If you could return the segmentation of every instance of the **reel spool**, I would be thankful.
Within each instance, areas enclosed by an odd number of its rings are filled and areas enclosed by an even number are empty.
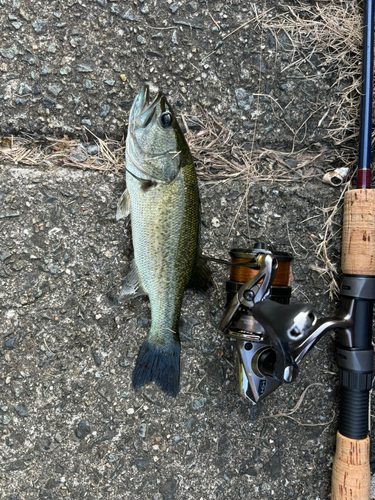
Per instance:
[[[230,267],[230,278],[226,283],[226,288],[227,296],[226,307],[229,305],[235,295],[243,284],[249,281],[258,274],[259,267],[246,267],[237,264],[250,264],[256,262],[256,258],[260,250],[266,250],[266,246],[262,243],[255,243],[253,252],[249,249],[233,249],[230,251],[231,263],[236,265]],[[289,304],[291,293],[291,288],[290,284],[292,275],[291,270],[291,262],[293,259],[293,255],[287,252],[272,251],[272,255],[276,258],[278,265],[276,275],[270,288],[270,293],[269,298],[282,304]]]

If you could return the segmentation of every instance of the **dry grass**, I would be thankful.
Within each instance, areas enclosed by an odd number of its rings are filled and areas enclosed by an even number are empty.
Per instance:
[[[96,137],[96,143],[98,147],[98,153],[93,155],[88,155],[82,145],[82,141],[75,139],[72,140],[65,136],[61,139],[47,137],[40,140],[36,140],[30,137],[12,137],[3,139],[0,145],[0,160],[11,162],[16,165],[21,164],[30,166],[41,167],[65,166],[87,170],[107,171],[118,172],[125,166],[125,160],[124,156],[125,148],[123,142],[108,140],[102,140]],[[73,158],[75,153],[83,153],[86,159],[82,161],[77,161]]]
[[[199,131],[189,130],[187,123],[193,119],[187,115],[182,115],[181,119],[185,126],[187,140],[196,164],[197,175],[206,181],[217,181],[247,178],[250,174],[252,181],[292,181],[297,179],[306,180],[314,176],[314,167],[323,167],[326,160],[320,147],[313,152],[305,149],[295,153],[286,153],[270,150],[254,151],[246,145],[240,145],[234,141],[232,132],[213,116],[202,109],[199,118],[194,117],[194,123],[200,127]],[[50,167],[58,165],[86,170],[109,171],[116,173],[122,173],[125,166],[125,141],[103,140],[94,136],[98,150],[97,154],[89,155],[81,141],[77,139],[72,140],[65,136],[61,139],[47,137],[39,141],[29,137],[16,137],[4,138],[0,144],[0,161],[5,160],[12,163],[41,167]],[[74,159],[76,153],[83,153],[85,159],[78,161]],[[291,167],[286,160],[294,160],[296,167]],[[94,135],[87,129],[88,135]]]
[[[319,80],[328,76],[332,77],[334,82],[332,87],[335,91],[335,97],[327,111],[321,116],[320,125],[328,120],[329,133],[327,137],[331,138],[338,145],[358,136],[359,106],[360,102],[361,80],[362,34],[362,15],[357,2],[318,2],[314,5],[308,4],[302,4],[298,7],[287,7],[287,12],[274,19],[263,22],[263,26],[271,30],[277,40],[280,31],[287,35],[291,45],[292,61],[283,71],[300,68],[307,65],[311,65],[312,75],[300,78]],[[321,62],[317,72],[311,61],[312,57],[318,53]]]
[[[193,120],[202,128],[197,132],[189,130],[187,124],[189,117],[185,115],[181,116],[187,131],[186,137],[195,160],[198,176],[207,181],[213,181],[251,178],[252,182],[259,181],[292,181],[297,179],[304,180],[314,177],[315,167],[323,168],[326,158],[318,144],[314,151],[304,149],[297,152],[288,153],[266,149],[253,151],[252,144],[238,144],[233,138],[233,133],[211,115],[202,109],[200,117]],[[293,161],[287,163],[288,159]]]
[[[322,234],[319,236],[314,235],[312,243],[315,248],[315,255],[320,262],[320,266],[311,266],[311,269],[317,272],[326,283],[328,296],[332,300],[338,297],[339,291],[339,286],[337,281],[338,271],[336,264],[331,260],[331,248],[341,236],[342,226],[337,220],[342,208],[344,195],[350,187],[350,180],[344,184],[339,192],[339,196],[335,203],[329,207],[321,209],[323,219]]]

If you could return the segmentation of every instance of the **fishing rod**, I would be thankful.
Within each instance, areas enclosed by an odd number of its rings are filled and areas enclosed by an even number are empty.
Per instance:
[[[344,200],[344,205],[341,268],[345,278],[341,289],[341,298],[347,293],[354,298],[356,309],[354,313],[355,324],[350,336],[339,330],[337,339],[338,360],[341,390],[339,424],[336,440],[336,452],[333,463],[331,499],[354,498],[366,500],[370,498],[370,479],[369,397],[373,375],[372,322],[375,294],[375,191],[371,189],[371,154],[374,48],[374,0],[364,0],[361,105],[358,166],[356,189],[346,192]]]
[[[259,242],[252,249],[235,249],[230,252],[231,258],[230,278],[226,284],[227,298],[226,311],[219,326],[236,347],[238,358],[240,394],[254,403],[263,399],[283,383],[290,383],[296,378],[302,359],[327,331],[336,330],[337,353],[340,389],[340,409],[335,454],[332,471],[331,500],[370,500],[370,477],[369,398],[374,372],[373,363],[372,330],[373,306],[375,299],[375,190],[371,190],[371,131],[372,109],[374,24],[374,0],[364,0],[361,116],[360,123],[359,155],[356,188],[347,192],[344,199],[342,250],[342,270],[343,274],[338,311],[335,316],[319,319],[310,304],[288,304],[291,293],[289,277],[291,254],[276,251]]]

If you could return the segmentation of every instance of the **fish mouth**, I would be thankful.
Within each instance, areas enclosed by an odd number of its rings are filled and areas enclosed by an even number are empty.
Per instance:
[[[127,155],[140,174],[138,180],[150,179],[156,182],[163,182],[163,178],[152,174],[140,159],[145,157],[142,148],[137,139],[135,132],[136,128],[146,128],[146,126],[157,119],[158,110],[165,107],[162,102],[166,99],[160,91],[150,103],[149,85],[144,85],[134,100],[130,111],[127,144]],[[153,157],[163,156],[164,152]],[[153,160],[149,156],[148,161]],[[137,178],[131,171],[130,173]]]
[[[145,127],[150,123],[155,116],[157,106],[162,100],[164,96],[160,90],[155,97],[150,103],[150,94],[148,85],[144,85],[136,97],[133,103],[130,113],[129,120],[129,124]]]
[[[176,151],[175,147],[172,152],[166,142],[163,151],[155,151],[153,147],[149,143],[143,144],[141,138],[146,129],[148,125],[152,126],[167,110],[172,112],[163,93],[159,91],[152,101],[150,100],[149,85],[144,85],[134,100],[129,116],[129,122],[127,139],[126,143],[127,153],[127,157],[138,172],[129,172],[140,181],[147,180],[151,180],[154,184],[170,182],[174,179],[178,172],[177,168],[172,176],[152,167],[155,161],[160,162],[166,155],[169,163],[169,156],[172,155],[172,161],[175,156],[179,156],[178,164],[181,160],[180,151]]]

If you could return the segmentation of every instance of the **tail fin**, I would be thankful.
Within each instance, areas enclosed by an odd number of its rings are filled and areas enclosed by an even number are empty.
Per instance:
[[[176,397],[179,391],[180,357],[180,343],[176,339],[171,346],[159,347],[153,345],[150,341],[146,340],[142,345],[138,356],[132,378],[133,387],[137,389],[149,382],[154,381],[159,388],[168,395],[172,397]]]

